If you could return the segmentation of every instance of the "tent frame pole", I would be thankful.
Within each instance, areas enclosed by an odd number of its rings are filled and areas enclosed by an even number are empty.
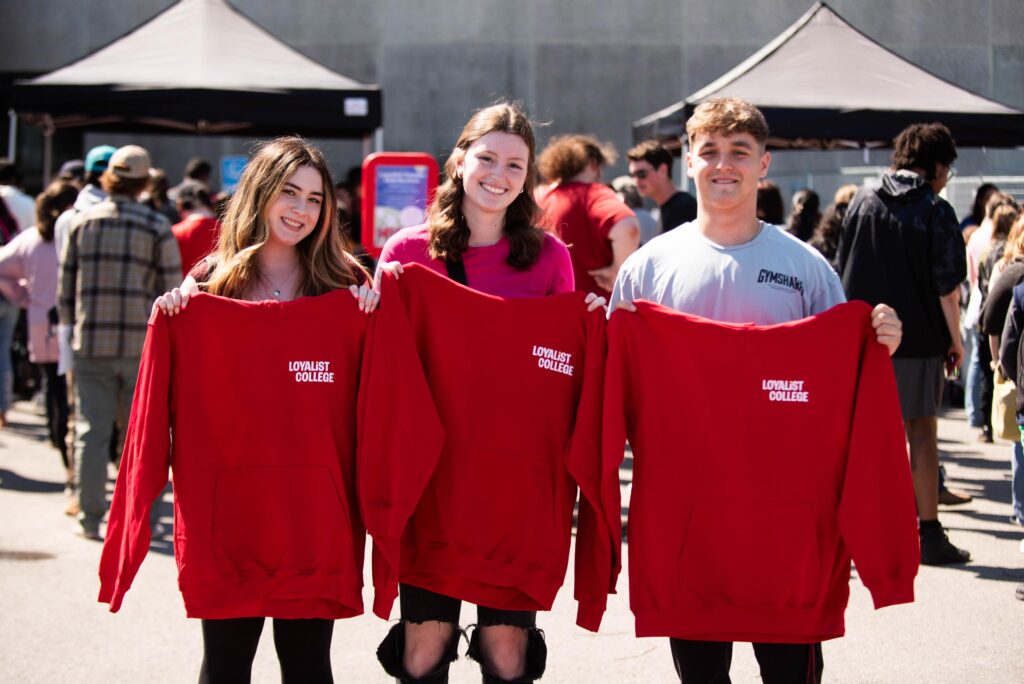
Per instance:
[[[55,127],[51,118],[48,114],[44,116],[43,133],[44,140],[43,159],[43,186],[45,187],[50,184],[52,174],[53,158],[53,139]]]
[[[14,109],[12,108],[8,110],[9,125],[7,157],[11,163],[17,162],[17,115]]]
[[[689,192],[689,177],[687,171],[687,159],[689,152],[688,138],[685,136],[680,136],[681,148],[681,153],[680,186],[682,191]]]

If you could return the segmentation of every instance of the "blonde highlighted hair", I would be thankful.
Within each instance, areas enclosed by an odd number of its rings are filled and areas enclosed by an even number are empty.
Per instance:
[[[344,248],[343,236],[339,227],[334,198],[334,186],[329,169],[320,151],[299,136],[285,136],[268,141],[258,147],[245,168],[236,191],[229,201],[221,226],[215,259],[216,267],[205,286],[206,292],[239,300],[251,293],[260,280],[261,272],[258,254],[270,236],[267,215],[270,205],[282,190],[286,181],[302,166],[312,167],[320,174],[323,197],[319,219],[313,231],[297,245],[301,275],[298,291],[301,296],[318,295],[368,281],[367,273]]]
[[[1004,266],[1015,260],[1024,259],[1024,212],[1016,212],[1011,219],[1013,222],[1006,240],[1006,245],[1002,256],[1000,260]],[[1008,216],[1012,208],[1006,207],[999,210],[1000,213],[1005,212]]]
[[[763,147],[766,143],[769,132],[768,124],[763,114],[756,106],[738,98],[720,97],[710,99],[698,105],[686,123],[686,132],[691,145],[697,136],[714,134],[731,135],[739,133],[748,133]]]

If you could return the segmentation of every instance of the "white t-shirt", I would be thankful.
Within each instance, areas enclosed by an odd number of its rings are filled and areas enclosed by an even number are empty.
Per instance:
[[[846,300],[838,275],[818,252],[793,236],[771,225],[762,223],[758,234],[747,243],[731,246],[718,245],[705,237],[693,221],[655,238],[630,256],[619,270],[609,304],[611,312],[618,301],[647,300],[683,312],[719,321],[765,325],[793,321],[820,313]]]
[[[0,196],[6,204],[8,209],[18,223],[19,231],[23,231],[35,225],[36,221],[35,216],[35,204],[33,199],[14,186],[4,185],[0,187]]]

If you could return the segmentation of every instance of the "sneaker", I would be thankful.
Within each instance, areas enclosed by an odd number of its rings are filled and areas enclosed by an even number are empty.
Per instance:
[[[1009,523],[1019,526],[1024,526],[1024,521],[1023,521],[1015,515],[1011,515],[1008,519]]]
[[[99,531],[99,523],[84,520],[80,521],[76,531],[77,536],[92,541],[102,541],[103,539]]]
[[[949,540],[946,531],[941,527],[930,530],[921,530],[920,534],[921,552],[921,564],[926,565],[936,566],[965,563],[971,560],[970,553],[953,545]]]
[[[972,496],[964,492],[947,488],[944,488],[939,492],[938,499],[939,504],[952,506],[965,504],[972,501]]]
[[[1024,583],[1020,583],[1022,584],[1018,584],[1015,590],[1015,597],[1019,600],[1024,601]]]
[[[978,436],[977,441],[980,443],[992,443],[994,442],[992,430],[991,426],[983,426]]]

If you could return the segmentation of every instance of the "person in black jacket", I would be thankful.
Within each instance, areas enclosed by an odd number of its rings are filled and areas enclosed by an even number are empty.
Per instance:
[[[971,555],[951,543],[938,520],[938,479],[937,415],[941,401],[944,365],[948,371],[959,366],[964,354],[959,332],[959,286],[966,276],[965,246],[953,208],[938,195],[951,176],[951,166],[957,155],[955,143],[947,127],[935,123],[912,125],[901,132],[894,141],[891,170],[883,174],[879,188],[862,187],[855,196],[844,219],[837,256],[838,269],[847,298],[892,305],[903,322],[904,338],[893,359],[910,453],[920,525],[922,564],[935,565],[967,562]]]

